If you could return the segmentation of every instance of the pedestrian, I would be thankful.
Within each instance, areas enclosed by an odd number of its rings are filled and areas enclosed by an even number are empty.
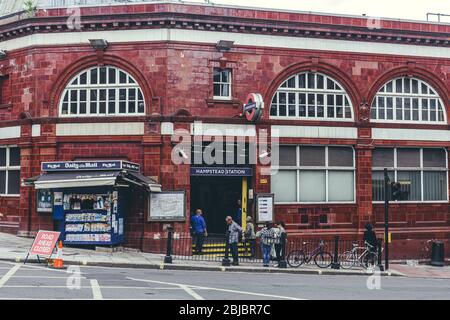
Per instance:
[[[242,230],[241,226],[236,223],[231,216],[227,216],[226,218],[226,222],[228,226],[228,232],[229,240],[228,238],[230,248],[232,255],[233,260],[232,265],[236,266],[239,265],[238,253],[238,249],[239,235],[242,234]]]
[[[237,205],[236,213],[235,214],[234,221],[238,223],[241,227],[242,225],[242,209],[241,200],[239,199],[238,198],[236,203]]]
[[[374,258],[378,248],[378,242],[376,234],[373,230],[373,228],[372,224],[368,223],[365,226],[366,231],[365,229],[363,240],[364,238],[364,243],[365,247],[369,250],[370,255],[367,256],[366,265],[367,267],[369,262],[373,264],[377,263],[376,262]]]
[[[285,229],[285,223],[282,221],[278,222],[277,223],[277,234],[279,238],[277,240],[279,241],[275,241],[275,245],[276,257],[278,264],[285,256],[285,247],[287,235],[287,233]]]
[[[247,252],[249,252],[252,259],[255,255],[256,237],[254,225],[252,221],[252,217],[247,215],[246,220],[246,227],[243,238],[245,246]]]
[[[264,228],[259,231],[256,233],[256,237],[262,238],[261,239],[261,244],[263,259],[263,266],[265,267],[269,267],[271,251],[274,241],[274,240],[277,236],[273,227],[273,225],[271,222],[267,222]]]
[[[195,242],[195,253],[198,254],[202,254],[204,239],[208,234],[207,232],[207,228],[205,220],[203,217],[203,213],[202,209],[196,209],[195,215],[192,217],[191,222],[194,240]]]

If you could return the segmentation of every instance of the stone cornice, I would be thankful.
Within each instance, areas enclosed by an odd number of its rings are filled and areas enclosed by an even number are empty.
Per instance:
[[[338,25],[321,23],[278,21],[260,19],[204,15],[185,13],[158,12],[154,13],[135,13],[106,15],[102,16],[97,15],[83,16],[81,22],[81,31],[100,31],[123,30],[166,28],[229,32],[283,36],[292,36],[323,39],[346,40],[432,46],[443,47],[450,47],[450,34],[446,33],[389,29],[371,29],[367,27]],[[0,42],[37,33],[73,32],[67,26],[67,16],[35,17],[0,25]]]

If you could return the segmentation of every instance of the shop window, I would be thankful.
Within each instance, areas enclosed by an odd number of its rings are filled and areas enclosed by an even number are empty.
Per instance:
[[[96,67],[83,71],[71,80],[63,93],[60,105],[60,115],[65,117],[74,116],[78,117],[91,116],[113,116],[136,115],[145,115],[145,103],[142,90],[132,76],[120,69],[110,66]]]
[[[231,99],[232,95],[231,91],[232,87],[232,74],[231,69],[227,69],[213,68],[213,91],[214,99]]]
[[[447,154],[445,149],[437,148],[376,148],[373,152],[372,165],[373,169],[372,176],[372,187],[373,201],[384,201],[384,168],[388,168],[388,174],[391,181],[396,181],[400,183],[402,191],[400,201],[426,202],[427,201],[447,201]]]
[[[17,147],[0,147],[0,195],[20,195],[20,149]]]
[[[340,84],[333,79],[321,73],[306,72],[292,76],[281,84],[273,97],[270,110],[270,117],[275,118],[321,120],[342,120],[351,121],[353,118],[353,111],[350,99],[346,92]]]
[[[411,122],[434,123],[447,123],[442,101],[434,89],[429,85],[423,81],[415,78],[401,77],[390,81],[382,87],[374,98],[371,109],[371,118],[373,122]]]
[[[280,146],[279,151],[279,170],[271,176],[271,189],[275,196],[275,201],[279,203],[316,203],[339,202],[354,202],[355,196],[355,170],[354,151],[352,147],[334,146]]]

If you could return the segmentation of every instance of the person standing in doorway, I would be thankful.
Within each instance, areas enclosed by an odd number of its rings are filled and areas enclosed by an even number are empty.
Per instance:
[[[229,238],[228,240],[233,260],[232,265],[236,266],[239,265],[238,252],[239,233],[241,235],[243,230],[242,230],[241,226],[236,223],[231,216],[227,216],[226,218],[226,222],[228,226],[228,234]]]
[[[234,221],[238,223],[241,227],[242,223],[242,204],[240,199],[238,199],[236,205],[237,203],[236,215],[235,213]]]
[[[251,216],[247,216],[246,221],[246,228],[245,230],[243,239],[245,244],[246,251],[249,252],[252,258],[255,256],[256,235],[254,225],[252,221],[252,217]]]
[[[195,249],[197,254],[202,254],[204,239],[204,237],[208,235],[207,232],[207,228],[205,220],[202,215],[203,215],[203,213],[201,209],[197,209],[194,216],[192,217],[191,222],[193,230],[193,234],[195,243]]]

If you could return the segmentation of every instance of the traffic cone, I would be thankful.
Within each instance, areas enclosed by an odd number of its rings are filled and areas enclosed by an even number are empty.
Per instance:
[[[54,258],[53,268],[57,269],[61,269],[64,267],[63,256],[63,250],[62,241],[59,241],[57,249],[57,255],[55,259]]]

